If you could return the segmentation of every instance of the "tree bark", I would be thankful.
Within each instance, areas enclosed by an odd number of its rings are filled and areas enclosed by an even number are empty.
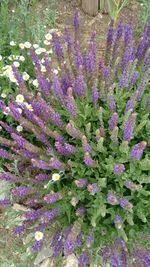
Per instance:
[[[83,11],[91,16],[93,16],[97,15],[98,11],[98,4],[99,0],[82,0],[82,5]]]

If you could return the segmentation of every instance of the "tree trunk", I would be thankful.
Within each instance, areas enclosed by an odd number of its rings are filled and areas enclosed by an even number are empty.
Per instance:
[[[99,0],[82,0],[82,7],[85,13],[89,14],[89,15],[93,16],[97,15],[98,11],[98,4]]]

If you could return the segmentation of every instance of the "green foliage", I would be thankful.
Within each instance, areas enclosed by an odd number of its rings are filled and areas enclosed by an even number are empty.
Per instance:
[[[137,25],[135,33],[137,34],[137,37],[143,29],[146,21],[150,19],[150,1],[148,0],[136,0],[140,5],[139,19],[138,25]]]
[[[114,19],[114,21],[116,21],[119,15],[123,8],[127,5],[129,1],[127,0],[101,0],[100,3],[100,10],[103,12],[108,12],[112,19]]]

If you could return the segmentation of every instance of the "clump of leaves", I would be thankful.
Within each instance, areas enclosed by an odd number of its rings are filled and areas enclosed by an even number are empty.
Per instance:
[[[55,65],[58,61],[59,71],[54,72],[47,52],[41,59],[31,48],[31,55],[38,84],[38,88],[34,95],[29,91],[22,77],[14,66],[12,66],[13,75],[19,90],[18,95],[11,97],[7,104],[0,100],[1,111],[12,118],[21,128],[12,127],[1,120],[0,125],[9,134],[10,138],[0,138],[1,148],[0,155],[7,160],[3,165],[3,171],[0,175],[0,179],[7,181],[11,184],[11,199],[1,199],[0,204],[6,206],[14,202],[26,206],[27,210],[21,210],[23,222],[14,229],[15,234],[20,236],[29,233],[28,243],[32,252],[38,252],[42,249],[48,250],[57,267],[62,256],[68,257],[74,252],[78,258],[78,266],[86,266],[96,258],[97,264],[111,262],[111,266],[120,266],[120,264],[132,264],[133,255],[130,259],[128,250],[141,231],[148,232],[149,200],[148,177],[150,169],[149,148],[150,119],[149,121],[150,100],[148,91],[149,71],[150,22],[146,24],[142,37],[135,45],[131,25],[125,25],[121,18],[116,29],[114,29],[112,20],[108,31],[105,58],[97,60],[96,32],[92,33],[85,55],[80,48],[80,38],[79,15],[76,11],[73,22],[74,26],[74,36],[65,28],[64,37],[65,46],[62,46],[61,37],[56,32],[52,32],[52,41],[55,54]],[[134,264],[140,264],[144,266],[148,263],[148,250],[141,248],[140,241],[134,252]],[[46,73],[41,72],[41,60],[45,64]]]

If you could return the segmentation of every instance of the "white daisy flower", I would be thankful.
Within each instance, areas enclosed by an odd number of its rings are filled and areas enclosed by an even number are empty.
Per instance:
[[[23,131],[23,127],[20,125],[18,125],[16,129],[18,132],[22,132]]]
[[[36,79],[34,80],[33,81],[33,85],[36,87],[40,86],[39,85],[37,79]]]
[[[6,98],[7,95],[4,93],[2,93],[1,96],[2,98]]]
[[[9,74],[9,78],[11,82],[16,83],[17,83],[17,81],[15,77],[11,71]]]
[[[33,44],[33,48],[37,49],[38,47],[39,49],[39,45],[37,44]]]
[[[47,41],[52,40],[52,34],[51,33],[47,33],[45,36],[46,40],[49,40]]]
[[[60,176],[59,173],[54,173],[52,176],[52,181],[55,181],[53,182],[60,180]]]
[[[18,104],[22,104],[24,101],[24,96],[20,94],[16,96],[16,101]]]
[[[35,51],[36,54],[39,55],[43,52],[42,51],[41,48],[37,48]]]
[[[53,50],[51,49],[48,51],[46,52],[49,54],[53,54]]]
[[[50,42],[48,40],[44,40],[44,44],[46,45],[50,45]]]
[[[13,64],[15,67],[19,67],[20,65],[20,63],[16,61],[14,61]]]
[[[10,111],[10,108],[8,107],[6,107],[5,112],[4,110],[3,114],[8,115]]]
[[[26,72],[24,72],[22,78],[23,76],[23,80],[28,81],[30,77]]]
[[[46,72],[46,70],[45,66],[41,65],[41,72]]]
[[[2,60],[2,56],[0,54],[0,62]]]
[[[13,41],[11,41],[10,44],[10,46],[16,46],[16,43]]]
[[[58,70],[56,69],[54,69],[53,72],[56,76],[58,74]]]
[[[44,235],[43,234],[42,232],[38,231],[36,232],[35,233],[35,237],[36,241],[38,241],[42,240]]]
[[[19,48],[23,50],[25,47],[23,43],[19,43]]]
[[[31,48],[31,43],[29,42],[25,42],[24,44],[25,48],[28,48],[26,49]]]
[[[19,59],[20,61],[24,62],[25,60],[24,56],[20,56]]]

